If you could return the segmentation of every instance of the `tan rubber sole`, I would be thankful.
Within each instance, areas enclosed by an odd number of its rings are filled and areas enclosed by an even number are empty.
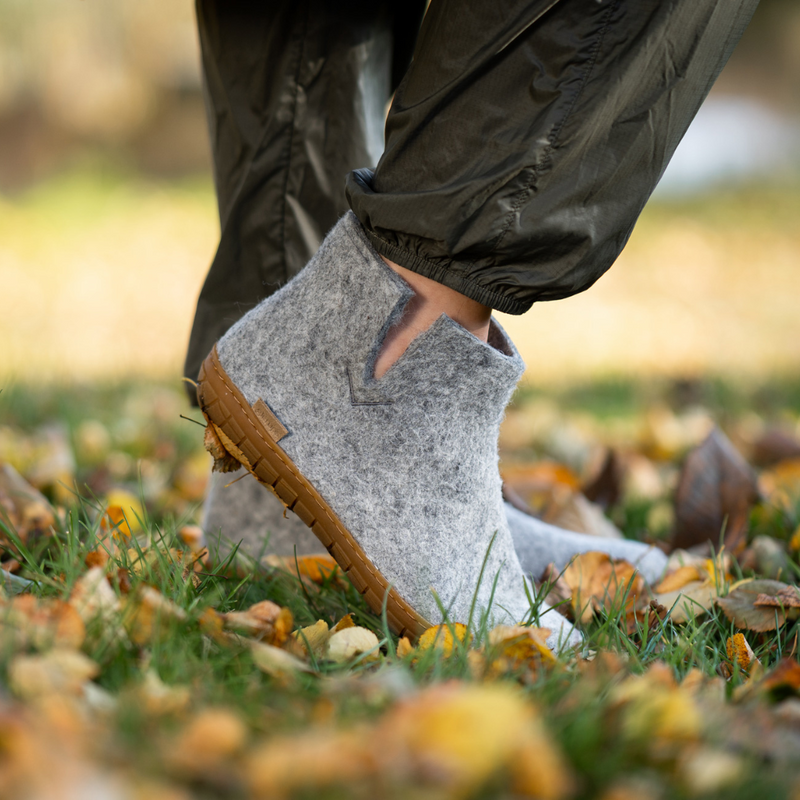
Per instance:
[[[209,423],[213,425],[225,450],[254,475],[259,482],[271,491],[308,526],[333,557],[375,613],[381,615],[385,602],[389,627],[394,633],[415,639],[431,625],[402,598],[373,564],[327,503],[278,444],[221,366],[215,346],[202,365],[198,380],[197,394],[200,407]]]

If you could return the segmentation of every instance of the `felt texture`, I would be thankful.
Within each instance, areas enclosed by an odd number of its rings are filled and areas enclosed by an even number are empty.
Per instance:
[[[525,572],[538,580],[549,563],[553,563],[560,572],[575,554],[593,551],[605,552],[613,558],[625,559],[636,566],[648,582],[656,582],[666,569],[667,556],[656,548],[634,541],[601,537],[569,531],[549,524],[518,510],[509,504],[505,504],[505,511],[517,555]]]
[[[256,558],[272,554],[286,556],[319,554],[327,551],[312,532],[294,513],[287,511],[284,516],[285,506],[274,494],[266,490],[255,478],[242,468],[234,473],[212,473],[204,503],[201,524],[213,553],[218,552],[223,556],[230,552],[235,545],[239,545],[239,551]]]
[[[243,552],[255,558],[271,554],[283,556],[306,555],[324,552],[324,548],[308,527],[293,512],[286,512],[283,504],[274,494],[265,490],[250,474],[240,470],[231,474],[212,473],[203,511],[202,526],[213,549],[225,554],[237,543]],[[523,571],[535,579],[539,578],[547,565],[553,562],[560,571],[575,554],[591,551],[605,552],[614,558],[624,558],[638,567],[648,582],[657,582],[666,568],[667,558],[660,550],[635,541],[606,538],[577,533],[548,524],[505,503],[504,510],[516,553]]]
[[[484,343],[444,315],[418,337],[379,381],[373,375],[375,359],[388,328],[399,318],[413,291],[377,255],[351,212],[330,231],[317,254],[297,277],[238,321],[218,343],[220,363],[251,405],[262,398],[290,433],[279,444],[323,496],[378,569],[405,600],[434,624],[442,621],[441,603],[449,620],[467,622],[475,595],[477,614],[488,613],[490,624],[521,622],[531,614],[523,574],[505,517],[498,466],[497,437],[504,411],[525,365],[497,323],[492,322],[491,344]],[[574,637],[571,626],[556,612],[547,612],[539,622],[554,628],[552,643]]]

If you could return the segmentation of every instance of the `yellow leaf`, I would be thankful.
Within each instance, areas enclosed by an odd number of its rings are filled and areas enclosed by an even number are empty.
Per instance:
[[[337,622],[331,630],[332,634],[356,626],[352,618],[352,614],[348,614]]]
[[[43,655],[18,655],[13,658],[8,667],[8,681],[13,692],[23,698],[30,698],[53,694],[80,694],[84,684],[99,673],[99,665],[77,650],[55,648]]]
[[[415,649],[408,638],[409,637],[403,637],[398,641],[397,650],[397,656],[400,658],[404,658],[415,652]]]
[[[406,758],[422,772],[439,776],[455,787],[477,788],[491,775],[511,762],[535,719],[533,708],[525,700],[523,695],[507,684],[462,684],[453,682],[434,686],[397,705],[383,718],[376,736],[385,752],[397,753],[398,758]]]
[[[466,642],[467,636],[467,626],[461,623],[454,623],[449,625],[445,624],[432,627],[423,632],[418,641],[417,646],[418,653],[422,653],[433,648],[442,651],[443,655],[448,656],[452,654],[455,642],[454,635],[458,641],[462,643]]]
[[[182,772],[201,775],[219,768],[220,764],[238,753],[246,743],[247,728],[237,714],[226,708],[209,708],[201,711],[195,715],[178,735],[170,750],[170,763]]]
[[[742,633],[738,633],[726,640],[726,648],[729,661],[734,665],[738,664],[740,670],[746,674],[750,673],[754,666],[760,665],[760,662],[755,656],[751,647]]]
[[[307,654],[308,649],[316,656],[321,656],[325,649],[331,634],[328,624],[323,620],[318,620],[317,622],[292,633],[292,637],[296,640],[302,650],[303,654]]]
[[[118,536],[128,537],[142,530],[141,521],[145,520],[145,511],[139,499],[130,492],[120,489],[113,489],[106,496],[106,516],[111,529]]]

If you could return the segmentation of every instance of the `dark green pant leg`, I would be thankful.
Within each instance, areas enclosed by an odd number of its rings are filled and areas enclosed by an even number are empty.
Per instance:
[[[397,92],[387,122],[385,152],[374,173],[362,170],[348,176],[348,201],[381,254],[503,312],[524,313],[534,301],[566,297],[588,288],[616,259],[674,151],[755,10],[756,0],[439,0],[431,0],[411,67]]]
[[[353,168],[374,165],[382,152],[384,115],[394,79],[405,72],[425,5],[418,0],[395,10],[391,3],[360,0],[298,0],[287,2],[197,0],[196,6],[215,180],[222,236],[198,302],[184,373],[193,379],[214,343],[237,319],[295,275],[315,252],[326,232],[347,209],[344,193],[345,177]]]

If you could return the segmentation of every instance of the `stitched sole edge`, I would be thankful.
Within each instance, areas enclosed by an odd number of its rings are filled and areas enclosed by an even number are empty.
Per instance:
[[[221,439],[226,450],[254,475],[259,482],[271,491],[310,528],[365,599],[372,611],[380,617],[387,592],[386,611],[389,627],[395,634],[416,640],[431,624],[416,612],[389,584],[311,483],[307,480],[289,457],[269,435],[244,397],[220,365],[216,344],[203,363],[198,378],[197,398],[205,418],[225,435]]]

